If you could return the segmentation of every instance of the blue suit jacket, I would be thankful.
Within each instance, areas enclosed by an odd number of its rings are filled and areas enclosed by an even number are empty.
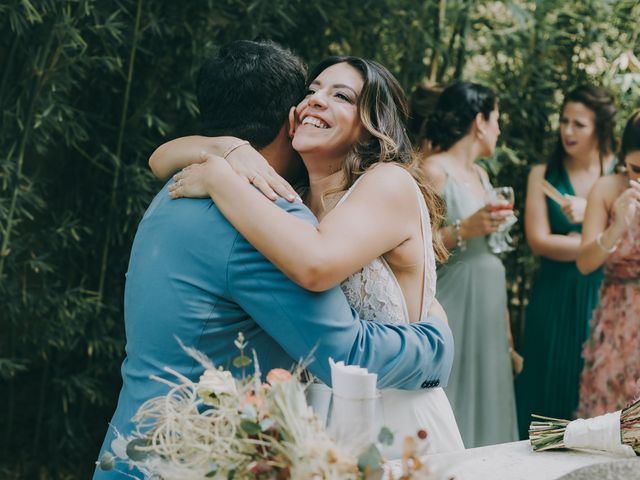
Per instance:
[[[126,436],[134,429],[130,419],[145,400],[167,393],[167,386],[150,379],[150,374],[172,379],[163,369],[166,365],[196,381],[202,373],[202,367],[185,354],[176,341],[176,336],[186,345],[202,351],[217,365],[228,367],[238,352],[233,342],[241,331],[257,354],[262,372],[278,367],[287,369],[316,349],[309,370],[323,381],[330,384],[328,357],[364,367],[378,374],[378,386],[405,389],[427,388],[446,385],[453,359],[453,339],[449,327],[438,318],[410,325],[385,325],[361,321],[349,306],[339,287],[318,294],[305,290],[287,278],[238,233],[209,199],[170,200],[167,189],[170,181],[153,200],[139,225],[133,245],[126,279],[124,312],[126,333],[126,357],[122,365],[123,387],[110,425]],[[317,222],[305,205],[278,200],[278,206],[310,222]],[[119,478],[118,472],[103,472],[97,469],[94,479]],[[109,448],[114,436],[114,428],[109,428],[100,453]]]

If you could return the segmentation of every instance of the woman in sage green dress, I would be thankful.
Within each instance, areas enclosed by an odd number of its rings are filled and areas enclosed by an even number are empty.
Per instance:
[[[487,235],[494,232],[513,213],[505,204],[486,203],[488,190],[492,188],[486,173],[475,163],[479,158],[492,155],[500,132],[498,121],[499,113],[495,95],[488,88],[474,83],[460,82],[447,87],[442,93],[427,122],[426,135],[437,152],[422,162],[426,177],[446,202],[446,227],[439,230],[442,240],[452,253],[447,263],[438,267],[437,297],[447,313],[456,344],[456,352],[449,383],[445,390],[451,402],[465,446],[469,448],[517,440],[516,412],[511,361],[511,335],[508,325],[505,269],[500,259],[488,249]]]
[[[532,413],[557,418],[571,418],[578,403],[579,378],[583,363],[581,356],[582,343],[589,337],[588,327],[592,312],[598,301],[598,293],[603,276],[600,268],[586,276],[577,271],[576,260],[581,240],[581,232],[587,195],[596,181],[613,166],[615,143],[613,132],[616,110],[611,94],[605,89],[585,84],[567,94],[561,107],[560,134],[556,148],[547,165],[533,166],[529,177],[525,216],[527,240],[534,254],[540,256],[540,265],[527,307],[523,349],[525,361],[523,373],[516,379],[517,402],[521,438],[527,438]],[[554,192],[544,193],[550,189],[543,185],[545,180],[561,194],[553,200]]]

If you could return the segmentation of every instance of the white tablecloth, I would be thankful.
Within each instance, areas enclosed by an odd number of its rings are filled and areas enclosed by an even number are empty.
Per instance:
[[[444,479],[454,476],[456,480],[552,480],[581,467],[593,464],[613,461],[625,458],[603,453],[565,450],[561,451],[533,452],[529,441],[521,441],[471,449],[460,452],[429,455],[424,458],[425,463],[434,471],[439,472]],[[391,462],[394,475],[398,478],[400,471],[399,462]]]

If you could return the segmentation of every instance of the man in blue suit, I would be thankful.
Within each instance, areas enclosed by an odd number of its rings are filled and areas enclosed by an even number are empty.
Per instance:
[[[435,317],[409,325],[384,325],[360,320],[351,309],[339,287],[320,293],[306,291],[291,281],[248,243],[225,219],[210,199],[184,199],[172,202],[167,192],[171,179],[153,200],[139,225],[132,249],[125,290],[126,357],[122,365],[123,384],[117,407],[100,453],[109,450],[116,430],[126,436],[133,430],[131,418],[145,400],[167,393],[166,385],[150,379],[150,375],[172,378],[162,369],[167,366],[196,381],[202,373],[202,367],[183,352],[175,338],[203,352],[217,365],[228,367],[238,354],[234,341],[240,331],[257,354],[262,372],[278,367],[287,369],[316,349],[309,370],[326,383],[330,383],[329,357],[363,367],[378,374],[378,386],[382,388],[419,389],[446,385],[453,357],[453,341],[450,329],[444,321]],[[198,98],[205,135],[226,135],[248,139],[283,177],[289,178],[300,165],[288,136],[288,112],[305,94],[305,69],[298,58],[275,44],[238,41],[226,46],[202,67],[198,80]],[[315,224],[315,218],[304,205],[279,199],[276,204],[292,214]],[[117,471],[102,471],[97,468],[93,479],[131,478]]]

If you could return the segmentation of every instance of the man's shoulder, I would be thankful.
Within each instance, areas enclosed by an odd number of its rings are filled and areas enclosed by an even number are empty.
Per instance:
[[[169,180],[156,195],[145,212],[142,219],[142,224],[146,221],[151,221],[157,226],[164,226],[171,230],[175,230],[177,227],[176,222],[183,226],[191,225],[195,228],[199,228],[216,227],[226,223],[226,221],[221,222],[218,220],[225,220],[221,213],[213,201],[209,198],[186,198],[172,199],[169,195],[168,187],[172,180]]]
[[[168,186],[173,180],[169,180],[158,193],[152,201],[144,215],[143,219],[153,216],[158,209],[164,215],[175,215],[182,216],[188,212],[188,218],[198,217],[198,213],[206,215],[210,221],[209,224],[218,224],[221,222],[210,222],[215,218],[222,215],[215,203],[210,198],[196,199],[184,198],[173,200],[169,197],[168,190]],[[317,224],[317,220],[308,207],[301,202],[290,202],[279,196],[274,203],[279,207],[295,216],[314,224]],[[232,227],[224,218],[218,218],[225,221],[221,223]]]
[[[316,218],[308,207],[301,202],[300,201],[290,202],[280,197],[275,201],[275,204],[284,210],[293,215],[316,225],[318,223]]]
[[[165,268],[181,268],[181,265],[192,265],[193,261],[211,266],[220,265],[228,256],[237,237],[238,233],[217,208],[210,199],[196,199],[182,198],[174,200],[169,197],[166,184],[152,201],[138,226],[131,252],[131,256],[129,274],[149,275],[151,265],[159,271]],[[162,262],[157,261],[161,257]]]

